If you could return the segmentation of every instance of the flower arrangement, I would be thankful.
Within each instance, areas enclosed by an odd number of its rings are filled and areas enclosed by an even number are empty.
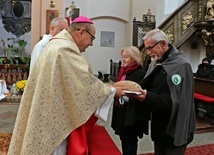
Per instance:
[[[27,80],[20,80],[22,81],[18,81],[16,84],[16,86],[19,92],[23,92],[27,83]]]

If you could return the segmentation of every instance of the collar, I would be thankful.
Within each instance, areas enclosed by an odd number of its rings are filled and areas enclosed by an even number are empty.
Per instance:
[[[169,56],[171,50],[172,52],[173,47],[170,43],[169,46],[169,48],[164,54],[161,59],[157,60],[157,63],[161,63],[164,62]]]

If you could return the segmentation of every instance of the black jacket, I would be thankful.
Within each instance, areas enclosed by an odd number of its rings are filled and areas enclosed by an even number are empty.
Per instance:
[[[204,78],[209,79],[212,71],[213,71],[213,66],[208,64],[200,64],[198,67],[198,69],[196,73],[196,77]]]
[[[142,104],[139,104],[134,101],[130,99],[129,102],[125,102],[123,106],[119,107],[115,106],[116,105],[113,106],[112,123],[111,125],[114,130],[115,130],[115,134],[117,134],[121,136],[124,136],[125,128],[128,127],[132,126],[133,128],[133,134],[135,134],[137,132],[138,137],[142,138],[143,137],[143,133],[148,134],[148,120],[150,119],[150,115],[148,110],[144,108]],[[133,81],[138,82],[144,78],[145,72],[142,68],[139,68],[133,72],[126,75],[126,80],[130,80]]]
[[[189,63],[181,52],[177,50],[174,46],[171,46],[169,50],[165,54],[163,59],[156,63],[156,66],[151,73],[140,82],[142,88],[147,89],[147,95],[145,101],[141,103],[148,107],[152,111],[151,132],[151,136],[153,141],[157,144],[161,146],[181,146],[187,144],[193,140],[193,133],[196,129],[196,123],[194,103],[194,84],[193,73],[191,67]]]

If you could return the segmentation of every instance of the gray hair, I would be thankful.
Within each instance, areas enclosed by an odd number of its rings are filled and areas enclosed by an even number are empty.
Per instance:
[[[62,22],[66,22],[68,21],[64,18],[59,17],[52,19],[52,20],[50,24],[50,27],[53,26],[55,27],[58,26],[59,23]]]
[[[161,30],[157,28],[155,29],[154,29],[150,31],[147,33],[146,34],[143,38],[143,40],[145,40],[151,37],[153,40],[153,41],[157,42],[163,40],[168,44],[170,44],[170,40],[169,42],[167,35]]]
[[[137,64],[141,65],[142,61],[142,57],[140,52],[138,48],[134,46],[127,46],[129,47],[124,47],[121,51],[121,55],[123,51],[125,51],[135,60]]]

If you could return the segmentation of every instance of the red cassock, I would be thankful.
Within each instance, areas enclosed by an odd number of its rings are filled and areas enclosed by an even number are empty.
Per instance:
[[[73,131],[69,136],[68,145],[68,150],[67,155],[87,155],[89,154],[89,150],[87,142],[87,139],[88,135],[93,128],[95,124],[98,119],[98,118],[93,115],[92,115],[87,122],[78,128]]]

